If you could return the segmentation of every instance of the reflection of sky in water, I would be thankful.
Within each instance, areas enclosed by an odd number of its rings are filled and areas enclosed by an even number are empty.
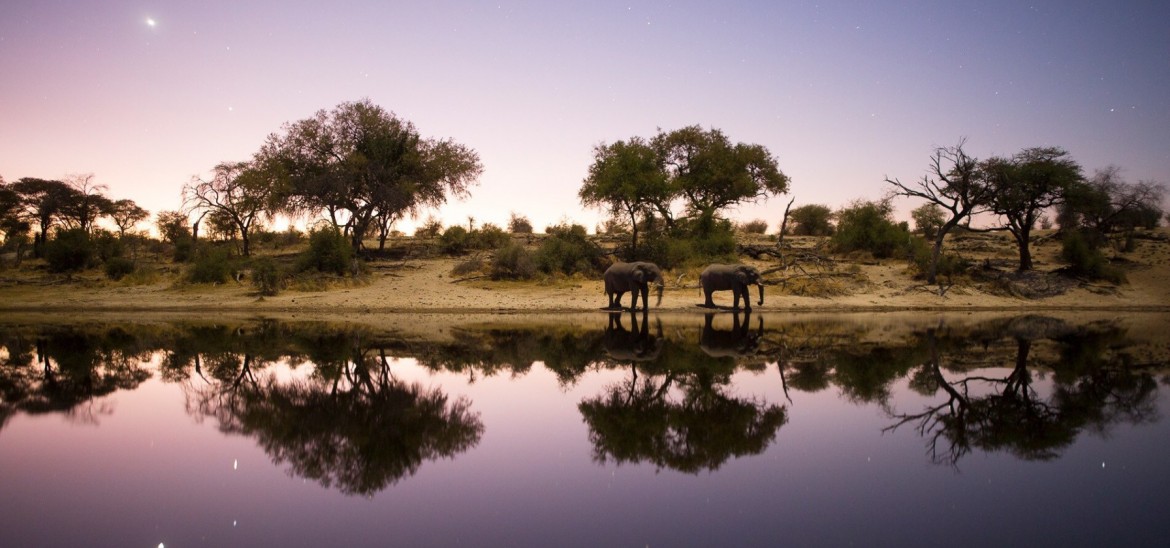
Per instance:
[[[1170,484],[1162,475],[1170,426],[1163,420],[1138,426],[1117,423],[1103,437],[1086,429],[1054,462],[1027,462],[1004,452],[973,451],[955,468],[931,464],[922,439],[910,425],[882,433],[894,421],[879,404],[847,402],[836,385],[813,394],[790,389],[788,403],[774,363],[762,372],[737,372],[726,394],[786,406],[787,420],[763,454],[729,459],[716,470],[687,474],[647,464],[597,465],[578,404],[630,378],[630,367],[589,372],[567,387],[539,363],[517,378],[506,372],[488,376],[429,371],[408,358],[391,363],[395,378],[441,389],[450,402],[464,395],[485,426],[479,443],[457,456],[424,462],[417,471],[370,497],[348,496],[285,472],[247,435],[220,435],[215,418],[188,415],[181,386],[152,378],[133,390],[120,390],[82,407],[111,410],[92,421],[60,414],[16,415],[0,431],[0,544],[154,545],[453,545],[573,545],[932,544],[1148,544],[1170,532],[1161,514]],[[913,413],[946,398],[917,394],[901,378],[893,383],[890,409]],[[308,378],[309,364],[290,371],[285,364],[263,370],[284,380]],[[1038,394],[1048,395],[1051,377],[1033,381]],[[984,376],[1007,376],[1008,369],[979,371]],[[1160,410],[1170,403],[1163,389],[1156,398]]]

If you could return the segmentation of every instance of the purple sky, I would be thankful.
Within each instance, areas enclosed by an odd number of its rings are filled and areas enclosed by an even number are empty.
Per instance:
[[[885,175],[913,181],[924,173],[932,148],[968,137],[967,151],[978,157],[1011,154],[1026,146],[1065,146],[1088,172],[1115,163],[1128,180],[1170,180],[1170,2],[981,1],[977,2],[330,2],[5,1],[0,16],[0,175],[6,180],[93,172],[112,198],[131,198],[152,211],[179,208],[181,185],[222,161],[247,160],[280,125],[364,96],[414,123],[424,136],[454,139],[477,150],[486,169],[470,199],[450,202],[437,213],[447,222],[505,223],[511,210],[528,216],[538,229],[565,217],[592,228],[602,214],[582,208],[576,196],[597,144],[694,124],[722,129],[732,140],[768,146],[791,181],[796,203],[839,206],[857,198],[880,198]],[[765,218],[774,232],[788,196],[732,213],[739,219]],[[905,199],[898,207],[903,212],[919,204]]]

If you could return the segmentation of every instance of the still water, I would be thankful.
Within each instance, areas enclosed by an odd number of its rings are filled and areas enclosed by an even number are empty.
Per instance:
[[[485,320],[442,326],[442,320],[401,317],[370,325],[272,321],[0,322],[0,546],[168,546],[471,545],[475,546],[892,545],[1163,545],[1170,534],[1164,511],[1170,501],[1170,428],[1167,421],[1170,344],[1165,315],[986,316],[974,315],[858,316],[616,315],[598,314],[537,323]]]

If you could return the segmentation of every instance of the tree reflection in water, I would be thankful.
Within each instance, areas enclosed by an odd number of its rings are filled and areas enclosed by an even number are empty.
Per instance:
[[[188,384],[192,411],[216,418],[222,431],[254,437],[276,464],[288,464],[290,473],[351,494],[371,495],[414,473],[426,461],[453,457],[478,444],[484,429],[477,413],[470,411],[470,402],[462,397],[452,401],[442,391],[395,379],[385,349],[376,350],[363,346],[360,336],[348,337],[326,332],[311,346],[320,362],[310,378],[278,381],[276,374],[256,375],[257,360],[246,354],[236,362],[240,366],[233,376],[217,375],[217,380],[197,388]],[[344,357],[348,345],[349,358]]]
[[[61,412],[72,420],[95,424],[98,417],[113,412],[108,404],[98,403],[99,399],[118,390],[131,390],[151,377],[152,373],[141,365],[142,352],[133,336],[117,327],[101,335],[73,327],[45,329],[32,337],[18,332],[7,334],[0,343],[6,351],[7,359],[0,370],[0,428],[18,411],[33,414]]]
[[[617,367],[630,366],[629,380],[608,387],[605,394],[581,402],[578,407],[588,426],[596,462],[634,463],[645,462],[687,473],[717,469],[730,458],[761,453],[766,449],[787,419],[786,408],[751,399],[736,398],[728,395],[726,386],[735,367],[732,349],[754,348],[763,328],[761,319],[760,332],[741,329],[737,313],[732,332],[714,330],[708,315],[700,339],[708,345],[668,344],[664,350],[660,323],[657,336],[649,334],[644,313],[641,330],[626,332],[611,314],[606,333],[608,366]],[[671,397],[671,387],[679,388],[682,397]],[[639,376],[638,367],[643,368],[644,376]]]
[[[916,414],[891,414],[898,421],[884,430],[891,431],[911,423],[928,442],[928,452],[933,462],[954,466],[973,450],[1006,451],[1025,460],[1049,460],[1058,457],[1084,429],[1102,433],[1116,424],[1149,422],[1159,418],[1155,399],[1157,384],[1149,366],[1165,364],[1136,364],[1128,354],[1109,351],[1112,346],[1122,347],[1123,333],[1114,325],[1089,325],[1074,328],[1059,320],[1025,315],[974,336],[984,348],[983,359],[994,355],[995,346],[1014,348],[1014,364],[1006,376],[988,376],[977,348],[972,348],[972,335],[955,333],[941,327],[928,329],[922,335],[929,357],[916,374],[919,390],[930,395],[941,391],[947,399]],[[1053,385],[1046,398],[1033,385],[1033,370],[1043,366],[1053,369]],[[1058,352],[1049,356],[1033,356],[1033,346],[1046,341],[1056,343]],[[954,371],[948,378],[943,369]]]
[[[448,337],[424,335],[405,337],[387,328],[260,320],[228,325],[197,323],[148,323],[119,326],[15,326],[0,330],[0,429],[19,413],[63,413],[72,420],[93,421],[112,410],[107,394],[134,388],[154,375],[183,387],[191,416],[214,419],[223,431],[254,437],[273,459],[294,474],[352,494],[370,495],[416,472],[428,460],[453,457],[477,445],[485,428],[467,400],[396,379],[391,366],[396,358],[414,358],[422,368],[465,375],[469,382],[490,375],[524,376],[541,362],[565,388],[600,368],[625,371],[625,379],[578,403],[597,462],[644,463],[689,473],[718,469],[731,458],[763,453],[788,419],[787,408],[736,395],[731,384],[735,372],[778,370],[785,391],[812,393],[834,388],[849,402],[878,406],[893,420],[886,431],[911,428],[926,439],[932,461],[953,465],[974,451],[1004,451],[1023,459],[1053,459],[1086,431],[1104,434],[1117,425],[1157,420],[1157,376],[1166,366],[1164,339],[1132,342],[1116,322],[1072,324],[1036,316],[940,324],[927,329],[896,326],[887,332],[837,318],[788,318],[767,330],[762,316],[716,315],[666,329],[643,313],[609,315],[605,324],[585,330],[570,322],[507,327],[453,326]],[[920,410],[898,410],[899,383],[937,401]]]

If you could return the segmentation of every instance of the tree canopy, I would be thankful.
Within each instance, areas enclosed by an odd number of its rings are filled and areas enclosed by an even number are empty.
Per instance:
[[[284,135],[271,135],[258,155],[260,161],[271,162],[284,182],[285,209],[293,213],[325,213],[335,225],[349,235],[355,249],[360,248],[362,237],[375,221],[384,228],[383,237],[394,222],[423,208],[443,204],[448,193],[462,197],[483,171],[476,151],[453,141],[422,138],[412,123],[401,119],[367,100],[343,103],[331,111],[319,110],[315,116],[284,125]]]
[[[701,221],[694,226],[712,226],[711,222],[723,209],[787,192],[789,180],[780,170],[773,155],[763,145],[738,143],[734,144],[718,129],[705,130],[698,126],[690,126],[669,132],[661,131],[649,141],[640,137],[595,146],[593,162],[579,192],[583,205],[608,209],[612,215],[628,219],[632,228],[633,252],[637,250],[638,223],[662,219],[669,229],[676,226],[674,207],[676,202],[683,201],[686,217]]]
[[[1019,252],[1019,271],[1031,270],[1033,266],[1029,243],[1031,232],[1041,215],[1050,208],[1063,203],[1068,189],[1083,181],[1081,166],[1072,159],[1067,151],[1058,147],[1038,147],[1025,149],[1010,158],[993,157],[983,162],[981,168],[990,190],[989,210],[1005,219],[1005,227],[1015,238]]]

